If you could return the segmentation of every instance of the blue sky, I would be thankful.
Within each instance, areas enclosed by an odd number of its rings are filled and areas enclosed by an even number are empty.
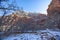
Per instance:
[[[16,3],[16,5],[20,6],[18,7],[23,7],[23,10],[30,12],[38,12],[46,14],[47,13],[46,10],[47,9],[49,4],[50,4],[51,0],[16,0],[17,5]]]
[[[16,6],[23,7],[23,10],[29,12],[34,12],[47,14],[47,10],[49,3],[50,5],[51,0],[13,0],[15,1],[16,1]],[[3,15],[3,12],[2,14],[0,10],[0,15]],[[6,5],[5,4],[5,6],[6,6]],[[11,0],[11,1],[12,1],[12,0]]]

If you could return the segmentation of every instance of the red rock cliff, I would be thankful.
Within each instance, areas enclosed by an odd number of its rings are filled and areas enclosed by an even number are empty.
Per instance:
[[[52,0],[49,6],[48,5],[47,13],[48,11],[48,16],[53,17],[53,16],[57,11],[59,14],[60,10],[60,0]]]

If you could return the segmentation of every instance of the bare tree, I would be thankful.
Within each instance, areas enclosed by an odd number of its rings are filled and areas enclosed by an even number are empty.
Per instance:
[[[15,0],[11,0],[12,2],[10,4],[10,0],[0,0],[0,11],[4,12],[0,14],[3,14],[1,18],[0,19],[1,19],[0,22],[0,27],[2,24],[2,22],[5,15],[9,13],[7,12],[11,12],[14,11],[19,10],[18,7],[14,5]],[[5,5],[4,6],[4,4],[5,4]]]
[[[2,23],[4,20],[3,21],[4,17],[5,16],[10,12],[14,11],[19,10],[19,6],[18,8],[15,4],[15,0],[0,0],[0,10],[2,13],[0,14],[4,14],[0,17],[0,26],[2,26],[4,24]],[[9,32],[10,33],[13,26],[13,24],[12,24],[9,30],[8,29],[6,33]],[[10,3],[10,1],[11,1],[11,2]],[[3,28],[2,27],[2,29],[3,29]],[[1,30],[0,29],[0,31],[1,31]]]

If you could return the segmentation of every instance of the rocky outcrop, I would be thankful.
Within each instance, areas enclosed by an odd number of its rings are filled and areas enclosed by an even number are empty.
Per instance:
[[[52,0],[49,6],[48,7],[47,12],[49,17],[53,17],[55,15],[57,14],[55,13],[59,14],[60,12],[60,0]]]
[[[20,12],[18,13],[14,13],[10,15],[6,16],[4,16],[2,23],[2,27],[4,28],[3,31],[8,30],[12,30],[13,29],[15,31],[19,30],[20,31],[24,31],[25,30],[25,31],[28,30],[36,30],[45,29],[45,27],[43,26],[45,23],[47,19],[47,16],[43,14],[37,14],[33,16],[33,15],[30,16],[30,14],[26,15],[24,14],[20,14]],[[34,13],[30,13],[32,14]],[[36,17],[36,15],[37,15],[37,16]],[[23,30],[23,29],[24,29],[24,30]]]
[[[48,7],[47,11],[48,15],[48,19],[49,17],[47,24],[48,27],[53,28],[60,28],[60,24],[59,26],[60,22],[60,0],[52,0],[49,6]]]

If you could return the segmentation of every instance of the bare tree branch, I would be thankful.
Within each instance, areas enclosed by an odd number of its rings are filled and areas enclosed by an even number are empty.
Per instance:
[[[0,7],[0,9],[8,10],[12,10],[16,11],[18,9],[10,8],[5,8],[1,7],[3,8]]]

